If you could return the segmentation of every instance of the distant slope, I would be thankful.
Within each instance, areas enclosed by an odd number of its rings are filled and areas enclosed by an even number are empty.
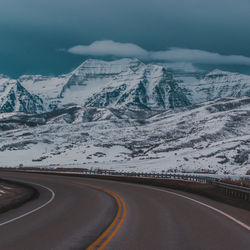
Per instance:
[[[195,104],[213,100],[221,98],[230,97],[235,97],[250,96],[250,76],[237,73],[226,72],[219,70],[215,70],[205,75],[205,77],[200,80],[196,78],[188,77],[181,77],[182,83],[179,83],[179,85],[187,90],[186,94],[191,103]]]

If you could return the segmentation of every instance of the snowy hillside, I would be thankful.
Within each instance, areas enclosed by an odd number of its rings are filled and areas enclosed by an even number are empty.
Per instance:
[[[69,165],[83,167],[94,167],[133,171],[155,171],[160,172],[161,170],[178,171],[229,173],[245,174],[250,168],[250,136],[249,132],[250,124],[250,98],[227,98],[197,105],[192,107],[163,111],[134,111],[126,109],[119,109],[84,107],[77,106],[66,108],[43,114],[29,115],[17,113],[11,115],[1,114],[0,119],[1,138],[0,145],[0,152],[1,166],[15,166],[21,163],[30,166],[38,165],[43,166],[65,166]]]

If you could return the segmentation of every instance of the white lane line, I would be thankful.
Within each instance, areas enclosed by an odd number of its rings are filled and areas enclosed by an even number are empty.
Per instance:
[[[173,192],[156,188],[150,187],[146,187],[146,188],[155,190],[171,194],[194,202],[206,207],[224,216],[241,226],[247,230],[250,231],[250,226],[240,221],[234,217],[216,208],[204,203],[189,197]]]
[[[54,200],[55,196],[55,194],[53,190],[47,187],[40,184],[33,183],[31,182],[27,182],[27,183],[39,186],[45,189],[46,189],[52,194],[50,199],[47,202],[40,206],[26,213],[14,218],[9,220],[2,223],[0,223],[0,226],[3,226],[10,223],[22,218],[35,212],[46,206]]]
[[[226,217],[242,227],[247,230],[250,231],[250,226],[249,226],[241,221],[230,215],[218,209],[207,204],[194,199],[174,192],[161,189],[147,186],[145,185],[141,186],[141,187],[167,193],[192,201],[208,208]],[[140,186],[137,184],[133,184],[124,182],[120,182],[121,184],[135,186]]]

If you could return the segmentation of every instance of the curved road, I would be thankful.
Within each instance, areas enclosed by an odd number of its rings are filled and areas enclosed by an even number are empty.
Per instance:
[[[33,184],[40,192],[39,198],[29,202],[18,208],[0,215],[0,249],[26,250],[75,249],[140,249],[144,250],[167,249],[214,250],[249,249],[250,243],[250,212],[214,201],[192,194],[161,188],[104,180],[23,173],[14,173],[0,171],[0,178],[12,179]]]

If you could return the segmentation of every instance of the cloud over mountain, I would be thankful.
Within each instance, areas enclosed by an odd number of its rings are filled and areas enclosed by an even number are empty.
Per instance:
[[[89,45],[81,45],[75,46],[69,49],[68,52],[75,54],[94,56],[108,56],[127,57],[137,57],[141,59],[146,59],[149,55],[148,51],[147,51],[135,44],[129,43],[123,43],[115,42],[111,40],[105,40],[101,41],[96,41]]]
[[[242,55],[222,55],[218,53],[210,52],[202,50],[195,49],[179,48],[174,47],[167,50],[159,51],[148,51],[135,44],[131,43],[125,43],[115,42],[111,40],[104,40],[100,41],[96,41],[89,45],[78,45],[68,49],[67,51],[70,53],[89,56],[102,57],[110,56],[119,57],[136,57],[142,60],[148,60],[178,62],[188,62],[206,64],[245,65],[250,65],[250,58]]]

